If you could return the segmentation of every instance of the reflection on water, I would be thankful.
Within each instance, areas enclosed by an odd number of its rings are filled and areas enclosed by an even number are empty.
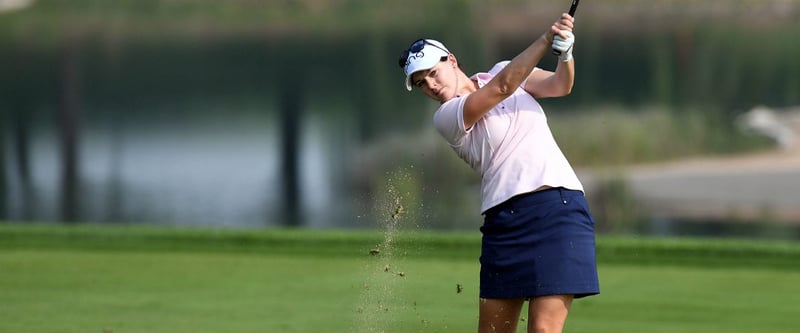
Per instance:
[[[199,117],[178,122],[150,120],[115,124],[90,123],[83,132],[80,149],[80,215],[83,222],[139,222],[184,225],[203,225],[249,227],[279,224],[281,187],[279,168],[279,155],[274,116],[270,111],[254,115],[240,115],[233,111],[226,111],[219,117]],[[347,202],[342,203],[344,182],[336,182],[334,178],[342,176],[343,163],[335,163],[346,155],[342,145],[334,145],[331,135],[342,137],[325,129],[320,120],[311,117],[302,124],[300,166],[301,190],[303,194],[302,207],[310,226],[323,226],[337,223],[346,212]],[[10,202],[8,220],[48,221],[59,220],[59,153],[54,129],[46,126],[37,129],[30,146],[32,184],[26,189],[17,177],[10,177]]]
[[[358,141],[387,127],[401,127],[418,116],[412,112],[399,112],[410,97],[379,108],[373,94],[386,85],[399,86],[395,76],[375,83],[355,77],[348,39],[322,49],[315,42],[311,53],[302,41],[284,42],[276,49],[258,38],[226,41],[119,41],[113,45],[83,41],[68,61],[62,61],[61,50],[27,49],[25,45],[14,45],[22,50],[0,64],[0,71],[12,74],[0,78],[0,107],[5,113],[0,114],[5,188],[1,220],[30,221],[59,221],[62,217],[62,141],[64,109],[74,110],[69,115],[77,126],[67,129],[78,136],[77,157],[76,221],[87,222],[163,223],[184,225],[253,226],[287,225],[285,171],[282,164],[287,140],[296,152],[298,211],[301,225],[315,227],[354,225],[352,207],[359,207],[351,179]],[[284,116],[297,114],[298,130],[285,138]],[[82,86],[65,100],[52,82]],[[303,100],[295,106],[303,110],[285,109],[280,96]],[[375,54],[372,61],[382,67],[385,54]],[[287,81],[301,80],[302,85],[286,85]],[[62,78],[61,71],[73,74]]]

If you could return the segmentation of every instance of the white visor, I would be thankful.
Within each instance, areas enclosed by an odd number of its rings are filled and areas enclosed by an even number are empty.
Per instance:
[[[424,47],[418,52],[412,52],[408,55],[404,69],[406,75],[405,84],[408,91],[412,90],[411,76],[416,72],[429,69],[435,66],[440,61],[442,57],[446,57],[450,54],[449,50],[440,42],[432,39],[425,39]]]

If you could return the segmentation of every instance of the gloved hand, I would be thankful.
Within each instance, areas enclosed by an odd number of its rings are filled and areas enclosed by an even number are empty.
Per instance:
[[[559,60],[566,62],[570,61],[572,58],[572,51],[575,40],[574,34],[570,31],[561,31],[568,37],[565,39],[556,33],[553,40],[552,47],[554,51],[558,56]]]

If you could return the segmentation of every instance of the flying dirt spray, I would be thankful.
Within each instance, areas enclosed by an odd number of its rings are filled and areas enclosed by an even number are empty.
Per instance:
[[[383,233],[383,241],[370,249],[365,249],[365,254],[368,258],[365,270],[366,277],[361,289],[354,332],[359,333],[378,333],[387,332],[400,312],[409,311],[408,301],[402,299],[400,294],[406,273],[403,269],[403,257],[408,249],[399,248],[396,242],[398,237],[407,227],[417,227],[410,220],[411,213],[406,203],[415,201],[412,197],[413,189],[418,188],[413,176],[402,170],[391,173],[384,192],[376,198],[373,211],[377,222]]]

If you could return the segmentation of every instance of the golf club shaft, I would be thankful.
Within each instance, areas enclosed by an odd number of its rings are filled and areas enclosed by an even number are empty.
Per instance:
[[[575,15],[576,10],[579,3],[579,0],[573,0],[568,13],[569,13],[570,16],[574,17]]]

